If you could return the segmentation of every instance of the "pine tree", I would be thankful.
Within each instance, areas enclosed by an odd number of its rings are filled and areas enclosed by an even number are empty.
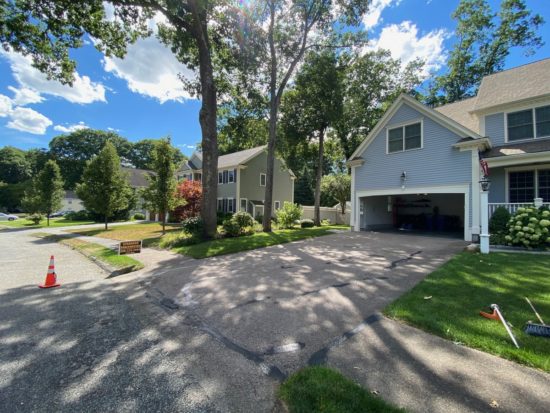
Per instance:
[[[104,216],[105,229],[108,229],[108,219],[114,215],[116,211],[127,208],[132,196],[132,190],[128,184],[126,175],[122,171],[119,157],[114,146],[111,142],[107,142],[104,147],[98,155],[88,162],[84,170],[81,183],[77,185],[76,192],[78,196],[82,199],[85,207],[89,210],[95,212]]]

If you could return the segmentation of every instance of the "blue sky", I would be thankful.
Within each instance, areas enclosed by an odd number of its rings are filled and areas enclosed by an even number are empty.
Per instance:
[[[201,138],[198,116],[199,102],[189,97],[179,82],[178,73],[187,73],[187,69],[175,61],[171,53],[154,38],[148,38],[130,47],[127,57],[123,60],[105,58],[91,43],[73,53],[78,63],[76,81],[73,88],[50,81],[30,66],[28,59],[13,53],[0,52],[0,146],[11,145],[25,149],[36,147],[46,147],[53,137],[83,127],[115,131],[132,141],[147,138],[159,138],[170,134],[174,144],[189,155]],[[444,70],[447,53],[453,43],[454,23],[449,16],[458,4],[459,0],[373,0],[372,11],[364,19],[373,48],[380,47],[389,49],[394,57],[407,61],[418,56],[425,59],[430,70],[436,72]],[[550,57],[550,10],[547,0],[527,0],[528,7],[542,15],[548,21],[539,32],[547,44],[534,55],[527,58],[516,49],[508,59],[506,66],[511,67]],[[499,1],[491,0],[492,5],[498,5]]]

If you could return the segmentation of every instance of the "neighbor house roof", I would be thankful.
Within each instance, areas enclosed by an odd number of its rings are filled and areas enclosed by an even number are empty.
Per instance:
[[[433,109],[442,114],[473,131],[479,134],[479,123],[476,117],[470,113],[473,109],[476,103],[476,97],[470,98],[448,104]]]
[[[130,186],[135,188],[138,187],[146,187],[150,184],[146,176],[153,174],[153,172],[148,170],[134,168],[122,167],[122,171],[128,174],[128,178]]]
[[[229,154],[223,155],[218,157],[218,168],[225,168],[239,165],[245,163],[256,156],[262,152],[266,149],[265,145],[261,146],[236,152]],[[202,161],[202,154],[198,152],[194,154]],[[193,165],[188,161],[189,166],[193,169],[198,169],[193,167]]]
[[[66,190],[65,192],[65,196],[63,196],[67,199],[79,199],[75,191],[71,190]]]
[[[542,139],[528,142],[521,142],[513,144],[506,144],[508,145],[494,147],[487,151],[483,154],[484,158],[489,158],[500,157],[525,154],[550,151],[550,139]]]
[[[550,58],[499,72],[484,77],[479,88],[473,110],[477,111],[514,102],[550,95],[550,82],[548,81],[550,70]]]

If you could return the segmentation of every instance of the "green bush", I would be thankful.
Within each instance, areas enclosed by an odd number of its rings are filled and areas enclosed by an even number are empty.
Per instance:
[[[71,221],[86,221],[92,219],[91,215],[88,211],[84,210],[80,210],[82,211],[73,211],[69,212],[64,215],[64,218]]]
[[[490,236],[490,244],[493,245],[505,245],[507,244],[506,235],[505,233],[499,232],[497,233],[491,233]]]
[[[41,214],[36,213],[27,217],[26,219],[30,220],[34,225],[38,225],[44,218]]]
[[[263,224],[263,214],[256,214],[257,215],[253,218],[260,224]]]
[[[314,224],[313,220],[309,219],[302,219],[300,223],[301,228],[310,228],[314,226]]]
[[[134,220],[143,220],[145,219],[145,215],[142,213],[135,213],[133,216]]]
[[[530,249],[543,247],[550,242],[549,230],[550,228],[550,211],[543,209],[538,209],[534,207],[520,208],[510,219],[507,226],[508,232],[505,238],[509,245],[519,245]]]
[[[501,206],[496,209],[490,219],[489,224],[489,229],[490,233],[505,233],[507,230],[509,220],[510,222],[511,215],[509,211],[504,207]]]
[[[246,212],[237,212],[229,219],[227,219],[222,223],[225,234],[232,237],[236,237],[249,234],[254,231],[253,227],[255,222],[252,216]]]
[[[217,212],[217,225],[222,225],[225,220],[230,219],[232,215],[231,213]]]
[[[199,237],[201,236],[204,230],[204,223],[201,217],[191,217],[182,221],[182,227],[183,231],[189,235]]]
[[[283,207],[276,211],[277,220],[278,224],[281,228],[292,228],[295,224],[295,222],[301,219],[303,212],[302,208],[297,204],[289,202],[284,202]]]

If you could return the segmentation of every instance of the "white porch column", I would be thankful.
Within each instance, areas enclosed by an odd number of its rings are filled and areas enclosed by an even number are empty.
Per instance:
[[[479,188],[480,174],[479,157],[477,147],[476,149],[471,151],[472,175],[472,201],[471,205],[472,211],[471,234],[480,234],[480,214],[483,214],[483,209],[479,210],[480,204],[480,193]]]
[[[355,167],[351,167],[351,200],[350,221],[350,226],[352,230],[356,230],[355,227],[355,213],[357,209],[355,195]]]
[[[489,220],[488,213],[488,191],[481,191],[480,195],[481,223],[480,246],[480,251],[484,254],[488,254],[490,249],[489,242],[490,235],[489,234],[488,224]]]
[[[359,231],[361,230],[360,225],[361,221],[360,216],[360,199],[357,195],[355,198],[355,208],[353,212],[354,218],[354,229],[355,231]]]

